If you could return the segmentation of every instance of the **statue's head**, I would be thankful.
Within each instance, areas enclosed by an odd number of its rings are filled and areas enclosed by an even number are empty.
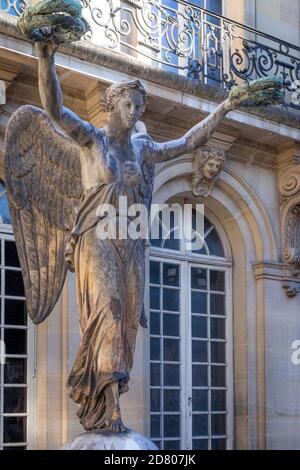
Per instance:
[[[107,90],[105,96],[106,108],[110,116],[119,121],[123,128],[132,129],[134,128],[137,122],[144,111],[146,98],[146,90],[139,80],[129,82],[111,85]]]

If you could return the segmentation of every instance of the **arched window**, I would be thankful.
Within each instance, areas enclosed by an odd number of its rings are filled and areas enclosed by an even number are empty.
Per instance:
[[[226,449],[231,447],[231,406],[232,394],[230,389],[232,380],[230,371],[231,361],[230,302],[231,262],[227,257],[216,225],[206,217],[204,224],[204,243],[201,250],[187,252],[181,240],[175,238],[151,240],[149,277],[150,333],[151,439],[162,449]],[[180,228],[174,226],[174,219],[169,232],[174,233]]]
[[[11,221],[4,182],[0,181],[0,341],[1,351],[0,360],[0,449],[9,450],[21,450],[27,448],[28,422],[28,409],[27,405],[28,389],[30,378],[28,363],[29,338],[33,339],[33,334],[29,330],[27,319],[25,298],[22,274],[11,225]]]

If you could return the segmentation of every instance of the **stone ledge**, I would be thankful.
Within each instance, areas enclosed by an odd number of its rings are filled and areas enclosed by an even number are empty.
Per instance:
[[[217,103],[222,101],[229,95],[225,90],[221,90],[209,85],[205,84],[198,80],[186,78],[177,74],[165,71],[153,66],[150,66],[124,53],[115,51],[99,46],[87,41],[82,41],[67,45],[62,45],[59,50],[64,53],[83,60],[131,75],[136,78],[141,78],[166,87]],[[300,111],[298,116],[288,111],[285,111],[274,106],[268,106],[264,108],[240,108],[250,114],[281,124],[300,129]],[[17,18],[8,14],[0,13],[0,33],[31,43],[21,35],[17,27]]]

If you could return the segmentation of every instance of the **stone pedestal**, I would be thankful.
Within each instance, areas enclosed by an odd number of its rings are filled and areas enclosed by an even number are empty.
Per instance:
[[[131,430],[121,433],[115,433],[108,430],[96,430],[93,431],[82,433],[66,443],[62,448],[62,450],[158,450],[158,449],[151,440],[142,435]]]

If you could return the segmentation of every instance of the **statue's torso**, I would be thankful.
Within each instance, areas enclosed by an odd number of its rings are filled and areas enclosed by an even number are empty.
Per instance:
[[[102,129],[97,131],[93,139],[93,144],[89,147],[83,147],[81,151],[81,157],[82,179],[84,191],[86,191],[101,184],[123,183],[122,185],[134,188],[138,186],[142,178],[141,165],[142,156],[139,148],[132,138],[132,144],[128,149],[123,148],[117,144],[110,144]]]

